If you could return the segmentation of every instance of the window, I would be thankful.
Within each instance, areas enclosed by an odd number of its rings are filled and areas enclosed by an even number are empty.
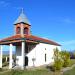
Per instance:
[[[46,48],[45,49],[46,51]]]
[[[46,53],[45,55],[45,63],[46,61]]]
[[[28,28],[24,28],[24,34],[28,34]]]
[[[17,27],[17,31],[16,29],[18,35],[19,33],[20,35],[20,29],[21,31],[20,27]]]

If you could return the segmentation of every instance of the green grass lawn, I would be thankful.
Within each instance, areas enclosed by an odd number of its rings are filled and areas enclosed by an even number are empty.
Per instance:
[[[62,75],[75,75],[75,66],[74,68],[68,71],[64,72],[64,74]]]
[[[65,72],[63,75],[75,75],[75,66],[74,68],[70,70]],[[71,65],[75,64],[75,59],[71,59],[71,62],[69,66],[73,66]]]
[[[70,65],[68,66],[73,66],[71,65],[75,64],[75,59],[71,59]]]
[[[51,70],[45,67],[42,67],[37,69],[23,70],[5,70],[1,69],[3,70],[0,69],[0,75],[61,75],[60,71],[55,72],[51,71],[49,71]],[[64,73],[63,75],[75,75],[75,68],[73,68],[73,69]],[[71,66],[74,64],[75,64],[75,59],[71,59],[70,67]]]
[[[45,69],[40,70],[39,69],[35,70],[11,70],[10,72],[10,70],[6,72],[0,73],[0,75],[61,75],[60,72],[52,72],[46,69],[44,70]]]

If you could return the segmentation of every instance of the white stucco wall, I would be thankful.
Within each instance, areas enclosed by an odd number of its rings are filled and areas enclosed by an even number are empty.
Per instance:
[[[59,46],[52,45],[48,44],[40,43],[38,44],[37,44],[35,48],[34,48],[27,54],[26,55],[28,58],[28,66],[37,66],[35,67],[40,66],[46,64],[52,63],[54,61],[53,57],[53,53],[54,55],[53,49],[57,47],[61,52],[61,47]],[[16,60],[17,58],[16,63],[17,65],[22,66],[21,62],[22,62],[21,48],[21,46],[17,46],[16,49]],[[45,60],[45,53],[46,55],[46,63]],[[34,63],[33,60],[31,59],[35,58],[35,59]],[[18,60],[18,61],[17,62],[17,60]]]
[[[61,50],[60,46],[56,46],[48,44],[41,43],[37,45],[36,46],[33,50],[29,51],[31,52],[27,54],[28,58],[28,66],[40,66],[46,64],[48,64],[54,61],[53,58],[53,53],[54,55],[53,49],[57,47],[60,51]],[[32,60],[33,58],[37,59],[34,61],[34,64]],[[46,55],[46,63],[45,60],[45,53]],[[46,49],[46,50],[45,51],[45,49]]]

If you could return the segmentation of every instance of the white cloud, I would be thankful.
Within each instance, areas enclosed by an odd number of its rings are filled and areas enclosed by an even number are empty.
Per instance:
[[[52,21],[60,23],[71,24],[75,24],[75,18],[65,17],[55,17],[51,18]]]
[[[66,46],[70,45],[74,45],[75,44],[75,40],[69,40],[71,41],[66,41],[60,42],[61,44]]]
[[[3,1],[0,1],[0,7],[6,7],[10,5],[10,2],[5,1],[1,0]]]
[[[18,9],[19,9],[19,10],[23,8],[24,7],[14,7],[12,8]]]
[[[69,18],[65,18],[63,21],[66,23],[75,23],[75,21]]]

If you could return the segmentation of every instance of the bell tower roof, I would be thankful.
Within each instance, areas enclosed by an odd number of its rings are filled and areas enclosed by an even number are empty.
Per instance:
[[[21,10],[21,13],[17,20],[14,22],[15,25],[19,23],[25,23],[29,25],[31,25],[26,16],[24,13],[23,7]]]

